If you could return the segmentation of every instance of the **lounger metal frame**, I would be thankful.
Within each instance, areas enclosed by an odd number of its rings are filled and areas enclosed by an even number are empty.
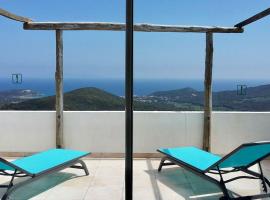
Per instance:
[[[258,143],[247,143],[240,146],[230,153],[225,156],[220,160],[209,167],[205,170],[201,170],[195,167],[173,157],[157,149],[157,151],[165,155],[161,160],[158,170],[160,172],[163,166],[176,165],[180,166],[205,179],[213,183],[218,186],[221,190],[224,196],[220,198],[221,200],[242,199],[258,199],[270,197],[270,193],[268,193],[268,186],[270,189],[270,181],[264,176],[261,164],[261,161],[270,155],[270,153],[264,156],[249,164],[248,166],[236,168],[232,168],[231,170],[224,170],[219,168],[219,166],[222,162],[242,148],[247,146],[258,145]],[[262,188],[265,194],[261,194],[250,196],[230,197],[229,192],[226,187],[226,183],[228,183],[240,179],[260,179],[262,183]],[[237,176],[233,178],[225,180],[224,179],[223,175],[228,173],[239,172],[239,171],[243,172],[247,174],[247,176]],[[248,169],[250,167],[255,164],[258,164],[259,168],[259,173],[252,171]],[[221,179],[218,180],[206,174],[218,174]],[[270,144],[270,142],[264,142],[260,144]]]
[[[8,185],[0,185],[0,188],[7,188],[6,192],[3,196],[1,200],[7,200],[10,194],[16,190],[24,186],[41,178],[49,174],[51,174],[62,170],[68,168],[73,168],[80,169],[84,170],[86,176],[88,176],[89,172],[85,162],[79,159],[88,155],[87,154],[66,162],[54,167],[36,174],[32,174],[21,168],[1,158],[0,157],[0,162],[1,162],[13,168],[14,169],[13,173],[8,172],[8,170],[0,170],[0,175],[6,176],[10,176],[12,178],[11,179]],[[16,177],[30,177],[24,181],[17,183],[18,184],[13,184],[13,182]]]

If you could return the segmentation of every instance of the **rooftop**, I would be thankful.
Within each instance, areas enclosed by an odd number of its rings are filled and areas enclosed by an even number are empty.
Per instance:
[[[76,140],[79,132],[83,129],[87,130],[86,136],[89,136],[89,130],[98,130],[97,127],[73,129],[72,135],[76,136],[69,141],[64,133],[65,123],[69,126],[67,130],[71,131],[72,123],[64,122],[63,93],[63,30],[115,30],[126,31],[126,47],[125,84],[126,88],[125,97],[126,102],[125,121],[125,137],[120,137],[125,139],[125,160],[119,159],[113,160],[97,159],[87,160],[87,164],[91,172],[91,176],[83,176],[70,169],[58,173],[39,180],[21,190],[16,191],[10,199],[56,199],[121,199],[132,200],[132,192],[135,199],[196,199],[200,198],[211,199],[215,199],[223,193],[215,186],[184,170],[175,167],[163,170],[161,173],[157,173],[157,167],[160,160],[148,159],[136,160],[134,163],[134,171],[132,166],[133,156],[133,55],[133,31],[160,32],[196,32],[205,33],[205,95],[203,119],[198,121],[203,132],[203,137],[199,138],[200,144],[206,150],[211,150],[211,141],[219,146],[228,134],[223,135],[222,139],[215,142],[215,138],[212,135],[212,94],[211,96],[213,57],[213,33],[243,33],[242,28],[270,14],[270,8],[267,9],[229,28],[217,27],[179,26],[144,24],[133,24],[133,1],[126,1],[126,24],[112,23],[106,23],[90,22],[86,23],[78,22],[74,23],[45,22],[47,23],[32,22],[27,18],[18,16],[0,9],[0,15],[25,23],[23,28],[33,30],[55,30],[56,35],[56,69],[55,73],[56,89],[56,98],[55,102],[56,111],[53,137],[57,141],[51,140],[58,147],[64,147],[65,142],[70,146],[76,144]],[[260,193],[260,183],[254,180],[254,182],[249,181],[246,183],[241,180],[241,184],[235,181],[228,185],[234,196],[249,195],[256,193]],[[118,144],[113,142],[112,130],[108,129],[106,132],[108,140],[101,143]],[[10,148],[15,151],[10,141],[13,135],[6,138],[8,146],[0,147],[5,149],[7,153]],[[197,124],[192,124],[185,118],[182,120],[177,117],[177,125],[181,122],[186,124],[190,123],[192,127],[198,127]],[[194,143],[198,138],[191,138],[190,133],[184,132],[190,137],[186,137],[185,142]],[[149,148],[151,153],[155,148],[144,143],[147,137],[145,136],[140,144]],[[265,133],[267,125],[264,125],[263,130],[253,128],[257,140],[257,132]],[[100,126],[104,126],[104,121],[96,116],[92,119],[98,120]],[[242,127],[238,120],[233,120],[238,126],[233,127],[234,132],[237,132],[237,127]],[[12,128],[15,120],[17,128],[20,121],[13,117]],[[35,146],[40,144],[32,138],[28,137]],[[265,116],[260,116],[263,118],[252,120],[256,123],[265,119]],[[5,119],[3,128],[7,128],[9,119]],[[77,147],[84,146],[81,137]],[[220,130],[224,124],[224,120],[221,125],[216,125]],[[174,128],[167,129],[163,127],[165,133]],[[19,131],[20,132],[28,132],[24,128]],[[135,144],[135,149],[143,150]],[[45,131],[49,130],[51,126],[46,126]],[[253,166],[253,170],[257,171],[257,166]],[[234,136],[231,140],[236,140],[236,133]],[[4,183],[8,181],[7,179],[1,179]],[[40,127],[34,130],[39,133]],[[144,129],[148,132],[155,129]],[[87,139],[87,147],[91,146]],[[101,148],[101,152],[109,150]],[[231,122],[226,121],[225,127]],[[80,125],[83,125],[81,119],[79,119]],[[229,132],[227,126],[223,129]],[[154,146],[160,146],[156,141]],[[165,116],[165,123],[169,118]],[[177,129],[177,136],[181,130]],[[23,141],[27,136],[23,134]],[[40,133],[35,136],[41,138]],[[134,182],[131,177],[133,171]],[[146,113],[145,118],[150,120]],[[22,123],[25,127],[25,118]],[[218,122],[213,120],[213,125]],[[136,126],[141,129],[146,127]],[[124,196],[124,188],[127,190]],[[48,139],[48,132],[45,137]],[[17,142],[20,139],[15,137]],[[154,122],[154,127],[156,128],[156,123]],[[119,133],[120,128],[115,133]],[[158,141],[156,135],[154,139]],[[237,144],[242,144],[238,140]],[[266,167],[269,164],[265,162]],[[126,169],[126,175],[123,173]],[[171,134],[169,138],[173,138]],[[94,144],[91,148],[95,148]],[[172,125],[170,121],[169,126]],[[132,182],[134,185],[132,189]],[[16,169],[14,175],[16,175]]]
[[[89,199],[102,200],[108,199],[113,200],[120,200],[124,199],[124,159],[95,159],[91,158],[85,160],[90,172],[90,176],[84,176],[82,171],[75,169],[67,169],[57,173],[45,177],[18,190],[11,195],[11,199],[20,199],[18,200],[29,199],[41,200],[60,199],[85,200]],[[195,175],[179,167],[174,166],[166,167],[159,174],[157,171],[160,159],[134,159],[134,199],[161,200],[204,199],[218,199],[222,192],[214,185]],[[261,187],[261,183],[257,180],[249,180],[247,181],[243,179],[229,184],[229,189],[236,194],[253,194],[260,193]],[[266,176],[270,177],[270,160],[265,160],[263,165]],[[1,183],[8,181],[8,176],[0,179]],[[0,195],[5,191],[1,188]],[[251,168],[257,170],[256,165]]]

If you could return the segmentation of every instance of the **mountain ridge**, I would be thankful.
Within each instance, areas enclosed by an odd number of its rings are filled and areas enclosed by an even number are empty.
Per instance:
[[[134,106],[135,110],[180,111],[196,111],[203,110],[204,100],[204,91],[198,91],[190,87],[180,89],[163,91],[157,91],[144,96],[134,96]],[[263,85],[247,88],[246,95],[238,95],[236,90],[227,90],[215,92],[212,93],[213,99],[213,110],[236,111],[270,111],[270,84],[267,85]],[[69,91],[64,94],[64,109],[69,110],[124,110],[125,106],[125,100],[124,98],[94,87],[87,87]],[[55,96],[49,96],[47,97],[38,98],[22,101],[23,102],[7,103],[0,108],[3,110],[55,110]]]

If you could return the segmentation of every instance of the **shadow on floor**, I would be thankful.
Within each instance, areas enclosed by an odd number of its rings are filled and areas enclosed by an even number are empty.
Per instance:
[[[151,182],[155,192],[159,194],[160,200],[165,200],[169,198],[174,197],[177,199],[205,199],[210,200],[219,199],[222,195],[222,193],[218,186],[182,168],[177,167],[169,168],[165,168],[160,172],[154,169],[145,171],[150,175],[154,170],[156,183],[152,180]]]
[[[20,188],[15,191],[10,195],[9,199],[16,200],[26,200],[34,197],[64,182],[73,178],[81,177],[77,175],[72,173],[58,172],[57,173],[51,174],[41,178],[33,182],[28,184],[21,188]],[[28,178],[19,178],[15,179],[14,184],[18,183],[27,179]],[[0,197],[2,197],[7,189],[1,188],[0,191]],[[8,182],[7,182],[3,184],[8,184]]]

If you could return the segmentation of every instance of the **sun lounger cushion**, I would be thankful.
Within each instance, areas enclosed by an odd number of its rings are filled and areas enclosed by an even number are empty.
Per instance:
[[[11,162],[11,163],[32,174],[37,174],[46,171],[63,164],[85,156],[89,154],[88,152],[70,150],[62,149],[53,149],[46,151],[32,155],[27,157],[21,158]]]
[[[15,170],[13,168],[0,161],[0,170]]]
[[[242,148],[240,148],[228,157],[225,159],[219,164],[220,168],[235,167],[233,168],[240,167],[245,167],[255,162],[259,159],[263,158],[269,154],[270,152],[270,145],[269,143],[263,144],[265,143],[261,143],[257,142],[259,143],[253,143],[252,145],[246,144],[242,145]]]
[[[184,162],[186,164],[190,165],[190,166],[198,169],[203,171],[205,170],[215,163],[221,159],[222,158],[218,156],[207,152],[202,150],[195,147],[180,147],[176,148],[172,148],[164,149],[165,148],[159,149],[159,151],[172,158],[175,159],[180,162]]]

